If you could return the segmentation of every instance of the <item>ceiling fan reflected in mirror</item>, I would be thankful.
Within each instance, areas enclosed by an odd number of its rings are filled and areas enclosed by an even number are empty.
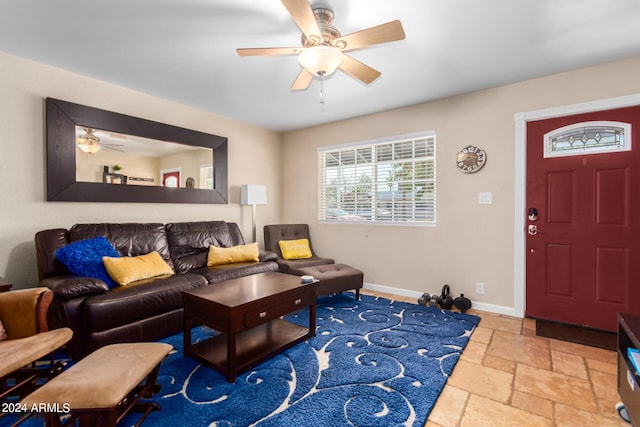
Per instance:
[[[93,154],[97,153],[103,147],[118,151],[124,151],[113,147],[122,146],[121,144],[114,144],[100,143],[101,139],[95,134],[96,130],[92,128],[82,128],[82,133],[76,137],[76,146],[82,151],[86,153]]]
[[[265,56],[298,55],[298,61],[303,68],[291,87],[292,90],[302,90],[307,89],[314,77],[323,79],[339,69],[351,77],[359,80],[366,84],[370,84],[380,76],[380,72],[345,54],[347,52],[365,49],[373,45],[396,41],[405,39],[405,33],[399,20],[392,21],[343,36],[332,24],[334,15],[332,10],[325,8],[317,8],[313,9],[307,0],[281,0],[295,22],[302,32],[302,45],[298,47],[248,48],[237,48],[237,53],[241,56]]]

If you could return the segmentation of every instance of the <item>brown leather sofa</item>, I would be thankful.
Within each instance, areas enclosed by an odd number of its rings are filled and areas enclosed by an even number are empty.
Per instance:
[[[68,229],[61,228],[44,230],[37,233],[35,239],[40,284],[54,291],[54,300],[50,314],[50,322],[60,326],[68,326],[74,331],[70,349],[71,356],[76,360],[105,345],[122,342],[153,341],[181,331],[183,326],[183,304],[182,291],[226,280],[269,271],[278,271],[275,254],[261,250],[258,262],[244,262],[211,267],[206,266],[209,246],[229,247],[246,243],[237,224],[218,221],[162,224],[158,223],[86,224],[77,224]],[[55,256],[56,250],[69,243],[102,235],[114,246],[121,256],[139,256],[156,250],[177,274],[167,277],[143,280],[109,290],[107,284],[96,278],[74,276]]]

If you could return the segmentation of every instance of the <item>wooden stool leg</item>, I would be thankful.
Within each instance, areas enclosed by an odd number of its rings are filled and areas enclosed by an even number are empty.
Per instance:
[[[78,415],[79,426],[81,427],[102,426],[103,424],[98,414],[94,412],[85,412]]]
[[[47,427],[59,427],[61,426],[61,422],[60,417],[57,413],[46,413],[45,416],[45,422]]]

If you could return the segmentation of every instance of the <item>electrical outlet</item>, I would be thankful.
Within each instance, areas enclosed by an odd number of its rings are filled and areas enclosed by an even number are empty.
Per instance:
[[[476,294],[480,295],[484,295],[485,293],[485,284],[482,282],[476,282],[475,285],[475,290]]]

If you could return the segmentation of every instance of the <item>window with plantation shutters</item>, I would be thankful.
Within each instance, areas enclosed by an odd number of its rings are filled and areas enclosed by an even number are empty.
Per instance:
[[[416,225],[432,225],[436,223],[436,174],[435,145],[436,137],[434,132],[405,136],[371,142],[335,147],[323,147],[318,150],[319,172],[319,221],[334,222],[350,221],[372,223],[386,223]]]

